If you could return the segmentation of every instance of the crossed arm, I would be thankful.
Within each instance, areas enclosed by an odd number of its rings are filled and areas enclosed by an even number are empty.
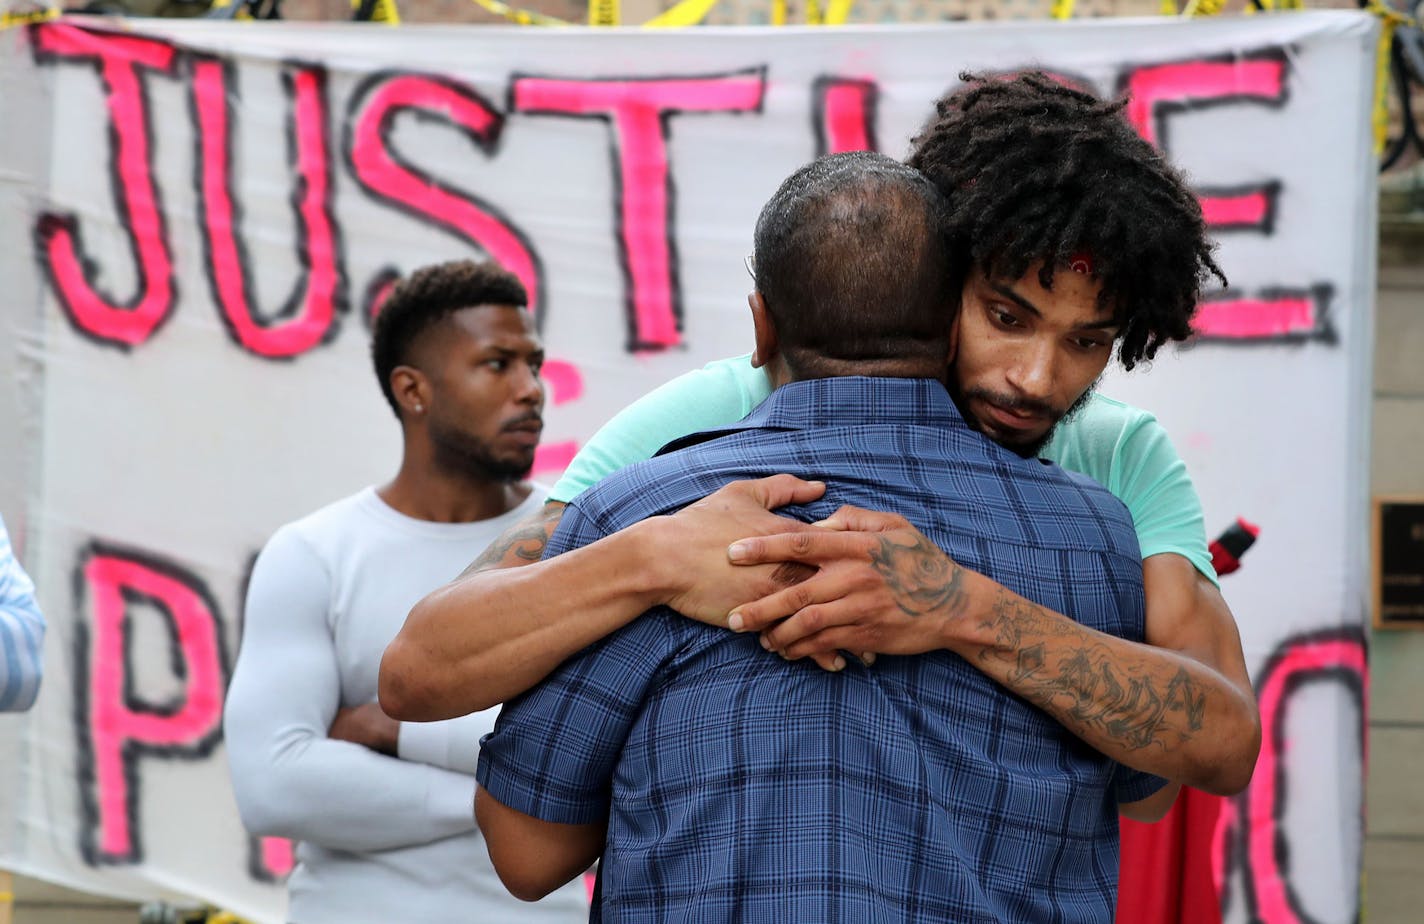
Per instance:
[[[497,545],[459,579],[419,603],[381,663],[381,703],[396,718],[427,721],[486,707],[530,688],[567,657],[660,603],[707,623],[763,633],[764,646],[789,658],[812,657],[829,670],[845,665],[840,651],[906,655],[945,647],[960,654],[1006,688],[1043,708],[1092,747],[1130,767],[1216,793],[1233,794],[1246,786],[1260,746],[1259,719],[1233,619],[1218,591],[1181,555],[1154,555],[1144,563],[1147,598],[1145,645],[1093,632],[955,563],[900,517],[846,508],[816,528],[767,513],[777,506],[814,500],[824,487],[785,476],[730,485],[675,516],[654,518],[591,545],[526,568],[502,567],[533,562],[553,532],[562,508],[549,504],[539,525]],[[1169,806],[1172,786],[1164,793],[1124,810],[1131,817],[1151,818]],[[815,571],[777,571],[772,564],[789,562]]]
[[[234,791],[243,823],[251,833],[289,837],[339,850],[372,851],[407,847],[474,830],[470,775],[404,760],[358,745],[340,706],[340,667],[326,618],[329,596],[323,565],[290,533],[278,533],[259,557],[249,588],[243,641],[225,707],[225,733]]]

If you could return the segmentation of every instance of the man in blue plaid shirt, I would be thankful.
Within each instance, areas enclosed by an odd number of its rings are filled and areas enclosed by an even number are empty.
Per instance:
[[[569,660],[541,685],[510,704],[481,749],[477,811],[496,868],[515,895],[535,899],[602,858],[593,918],[623,921],[1108,921],[1114,912],[1119,805],[1148,801],[1165,783],[1103,757],[1042,711],[948,650],[850,665],[836,673],[764,656],[752,634],[728,633],[660,608]],[[733,480],[784,472],[826,482],[824,497],[784,511],[804,521],[822,521],[843,504],[898,511],[920,530],[886,531],[879,555],[916,615],[946,612],[978,571],[1006,587],[1005,607],[1040,605],[1073,615],[1084,627],[1135,641],[1143,635],[1141,559],[1131,519],[1123,505],[1091,480],[1000,447],[966,425],[942,384],[961,274],[942,242],[940,196],[918,172],[876,154],[823,158],[789,178],[761,213],[756,234],[758,291],[751,297],[759,361],[768,365],[781,387],[741,424],[614,474],[570,504],[546,554],[579,548],[641,519],[678,510]]]

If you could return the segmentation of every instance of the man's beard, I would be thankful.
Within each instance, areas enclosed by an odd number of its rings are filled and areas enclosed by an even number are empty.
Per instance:
[[[510,482],[519,480],[526,476],[532,467],[534,450],[497,455],[487,441],[455,428],[447,428],[432,422],[428,432],[433,448],[433,460],[440,469],[449,473],[480,481]]]
[[[968,410],[968,401],[978,399],[1010,410],[1031,412],[1052,421],[1046,430],[1036,438],[1019,442],[1011,442],[994,438],[985,433],[991,440],[1025,458],[1035,457],[1051,439],[1060,424],[1075,417],[1091,399],[1101,378],[1095,379],[1069,407],[1061,411],[1045,402],[998,394],[987,389],[977,387],[963,391],[951,371],[948,389],[964,420],[974,430],[984,433],[984,429],[980,423]]]

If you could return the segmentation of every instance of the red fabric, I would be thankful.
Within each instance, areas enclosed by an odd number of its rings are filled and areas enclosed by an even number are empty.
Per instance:
[[[1212,854],[1214,835],[1223,799],[1185,787],[1167,817],[1153,825],[1121,819],[1120,881],[1116,924],[1221,924],[1220,900],[1212,878]]]

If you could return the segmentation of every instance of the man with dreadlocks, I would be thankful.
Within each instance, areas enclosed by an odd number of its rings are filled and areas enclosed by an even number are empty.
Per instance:
[[[767,657],[752,637],[656,608],[569,659],[541,684],[507,705],[481,748],[475,808],[494,867],[516,896],[536,899],[601,859],[594,920],[617,921],[1104,921],[1112,914],[1119,804],[1142,802],[1168,784],[1089,749],[1042,712],[947,650],[847,666],[836,674]],[[826,156],[792,174],[763,209],[756,225],[756,291],[750,296],[757,358],[776,390],[747,418],[612,474],[570,503],[547,552],[567,553],[627,525],[682,508],[729,481],[784,471],[824,480],[824,494],[795,510],[800,520],[828,519],[840,504],[874,505],[904,512],[923,531],[911,546],[890,542],[881,557],[925,615],[953,602],[960,564],[1055,608],[1071,607],[1082,629],[1121,639],[1142,638],[1142,574],[1133,524],[1125,507],[1091,479],[1020,457],[971,429],[942,383],[953,345],[951,308],[961,289],[940,224],[942,197],[923,173],[882,155],[862,152]],[[1076,577],[1092,581],[1092,593],[1080,593]]]
[[[1186,339],[1203,282],[1220,275],[1198,205],[1180,176],[1123,119],[1122,108],[1034,74],[1008,80],[972,77],[942,101],[909,158],[949,199],[952,250],[967,262],[949,384],[964,420],[997,443],[1089,475],[1118,496],[1132,513],[1143,560],[1146,600],[1144,644],[1095,633],[1066,616],[1033,603],[951,560],[901,518],[848,507],[812,531],[796,530],[764,511],[816,498],[820,487],[786,477],[733,484],[672,517],[651,519],[576,551],[524,568],[503,568],[539,556],[568,502],[592,483],[687,433],[724,427],[757,407],[771,386],[746,357],[719,362],[667,384],[614,418],[585,447],[553,492],[541,521],[505,535],[460,579],[418,604],[382,663],[381,700],[392,714],[415,721],[456,715],[505,700],[533,686],[570,655],[661,603],[702,622],[762,633],[763,646],[790,658],[811,657],[830,671],[846,667],[845,651],[862,658],[950,649],[1109,758],[1216,794],[1238,793],[1250,779],[1260,741],[1259,719],[1233,619],[1219,592],[1207,553],[1200,504],[1181,461],[1153,416],[1092,391],[1115,346],[1125,368],[1152,357],[1164,342]],[[1129,810],[1148,818],[1167,806],[1156,803]],[[1096,592],[1086,574],[1074,592]]]

